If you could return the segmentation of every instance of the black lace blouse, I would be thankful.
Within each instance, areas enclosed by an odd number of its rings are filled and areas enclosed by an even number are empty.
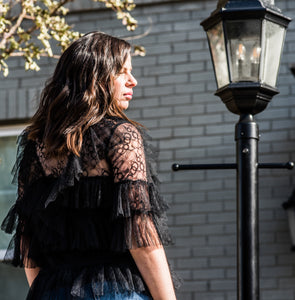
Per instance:
[[[83,146],[79,157],[72,154],[58,160],[47,157],[42,143],[27,139],[26,131],[19,137],[18,156],[14,169],[15,179],[18,183],[18,198],[2,224],[2,229],[9,233],[15,232],[5,256],[5,261],[15,266],[33,268],[37,266],[41,269],[30,290],[28,299],[50,299],[50,291],[60,288],[70,289],[72,296],[83,298],[89,286],[94,300],[104,293],[106,281],[113,292],[133,291],[150,294],[128,250],[135,247],[167,244],[171,242],[165,221],[165,212],[167,205],[160,196],[158,190],[158,181],[154,171],[153,157],[153,149],[149,146],[142,130],[128,122],[119,118],[107,117],[97,124],[89,128],[83,138]],[[46,291],[49,298],[44,297]]]

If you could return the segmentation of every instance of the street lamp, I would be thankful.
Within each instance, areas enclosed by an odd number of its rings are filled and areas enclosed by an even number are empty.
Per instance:
[[[274,95],[278,93],[276,83],[285,34],[290,19],[284,16],[279,9],[274,6],[274,0],[219,0],[216,10],[206,19],[201,24],[207,34],[218,89],[215,94],[222,99],[229,111],[241,116],[236,126],[235,135],[236,144],[237,196],[237,247],[238,299],[251,300],[259,300],[259,249],[258,226],[258,167],[264,167],[258,164],[258,150],[259,130],[253,116],[263,111],[271,100]]]
[[[274,95],[279,92],[276,88],[276,84],[281,55],[284,41],[286,28],[291,20],[280,13],[280,10],[274,6],[274,1],[270,0],[219,0],[216,10],[212,12],[211,16],[201,23],[207,34],[218,89],[216,93],[222,100],[230,111],[240,115],[245,113],[256,114],[264,110]]]

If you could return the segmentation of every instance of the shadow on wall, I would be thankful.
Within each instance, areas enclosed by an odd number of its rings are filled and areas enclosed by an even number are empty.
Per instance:
[[[21,300],[25,299],[28,291],[28,285],[25,276],[24,269],[18,268],[14,268],[10,266],[0,263],[0,299],[3,300]]]

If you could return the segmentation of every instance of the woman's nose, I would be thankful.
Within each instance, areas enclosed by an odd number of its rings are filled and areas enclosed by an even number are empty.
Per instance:
[[[128,79],[128,82],[129,86],[135,87],[137,85],[137,81],[133,75],[131,73]]]

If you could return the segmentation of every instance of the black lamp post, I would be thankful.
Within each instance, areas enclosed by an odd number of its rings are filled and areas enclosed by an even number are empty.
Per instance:
[[[188,165],[173,164],[173,170],[202,169],[237,169],[237,175],[237,300],[259,300],[259,250],[258,227],[258,168],[292,168],[294,164],[290,162],[282,164],[276,163],[262,164],[258,163],[258,147],[259,133],[258,126],[254,119],[254,115],[264,110],[274,95],[278,93],[276,83],[285,34],[290,19],[282,15],[279,9],[274,6],[274,0],[219,0],[216,10],[206,19],[201,24],[207,34],[218,89],[215,94],[220,97],[228,109],[233,113],[240,115],[239,121],[236,125],[235,135],[236,145],[236,163],[232,164]]]

